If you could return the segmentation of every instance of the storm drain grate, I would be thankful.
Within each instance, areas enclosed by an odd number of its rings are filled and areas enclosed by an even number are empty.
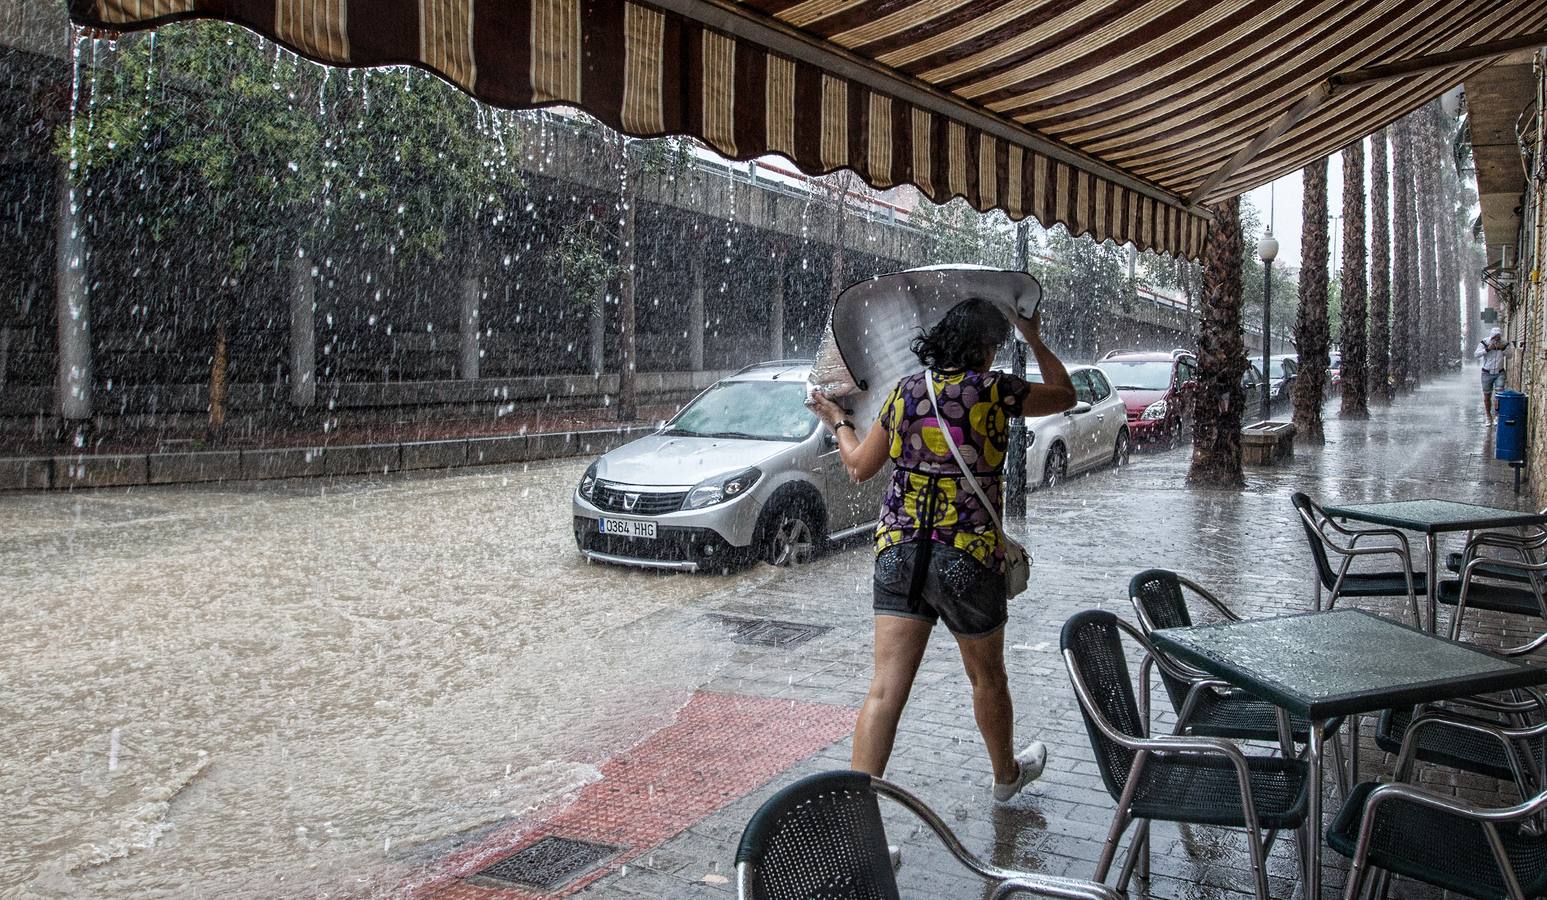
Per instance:
[[[548,892],[557,890],[576,878],[593,870],[603,862],[621,852],[624,848],[558,836],[548,836],[477,872],[472,878],[496,883],[500,886],[517,886]]]
[[[748,618],[718,614],[710,614],[709,618],[733,629],[732,641],[736,643],[776,647],[791,647],[801,644],[830,630],[830,626],[826,626],[769,619]]]

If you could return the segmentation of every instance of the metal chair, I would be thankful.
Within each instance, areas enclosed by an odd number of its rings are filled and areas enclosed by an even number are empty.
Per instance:
[[[1404,596],[1408,598],[1415,626],[1422,627],[1418,596],[1427,591],[1427,578],[1424,573],[1413,571],[1411,551],[1406,536],[1396,529],[1349,529],[1333,521],[1305,493],[1297,492],[1290,497],[1299,515],[1309,543],[1316,571],[1315,586],[1315,609],[1320,610],[1323,588],[1331,592],[1326,607],[1331,610],[1339,597],[1373,597]],[[1401,571],[1349,572],[1355,558],[1379,555],[1396,556],[1402,563]],[[1396,540],[1396,545],[1359,547],[1359,540],[1370,538],[1387,538]],[[1335,570],[1328,552],[1342,559]]]
[[[1477,547],[1490,545],[1516,550],[1522,561],[1530,563],[1541,562],[1547,559],[1541,551],[1547,546],[1547,528],[1527,526],[1516,530],[1520,533],[1497,531],[1468,532],[1466,552],[1451,552],[1446,559],[1447,569],[1459,575],[1468,561],[1475,556]],[[1480,565],[1476,574],[1480,576],[1518,583],[1529,583],[1529,576],[1506,566],[1495,566],[1491,560]],[[1477,540],[1484,535],[1488,536],[1484,541]],[[1540,511],[1547,515],[1547,507]]]
[[[1174,733],[1243,740],[1283,743],[1276,706],[1238,691],[1226,683],[1161,652],[1145,656],[1140,668],[1140,707],[1145,720],[1149,721],[1149,669],[1156,668],[1178,718]],[[1241,617],[1210,591],[1193,581],[1170,570],[1152,569],[1138,573],[1130,580],[1129,596],[1137,614],[1141,630],[1147,640],[1153,630],[1194,625],[1183,589],[1202,599],[1226,621],[1240,621]],[[1309,735],[1309,722],[1302,717],[1290,716],[1291,742],[1306,743]]]
[[[1118,890],[1125,890],[1147,837],[1149,823],[1156,820],[1247,829],[1257,897],[1268,898],[1266,859],[1279,829],[1299,829],[1307,823],[1307,765],[1299,759],[1246,755],[1239,746],[1223,739],[1183,735],[1151,739],[1135,701],[1132,682],[1120,638],[1124,632],[1152,655],[1155,650],[1138,630],[1104,610],[1085,610],[1068,619],[1061,632],[1061,649],[1103,780],[1118,807],[1094,874],[1097,881],[1106,881],[1122,836],[1132,822],[1141,822],[1118,877]]]
[[[1530,552],[1530,544],[1535,539],[1522,539],[1496,532],[1481,532],[1469,540],[1464,554],[1460,579],[1445,579],[1438,585],[1437,598],[1440,603],[1455,607],[1451,617],[1450,638],[1458,641],[1467,608],[1534,617],[1547,621],[1547,562],[1536,562]],[[1525,655],[1547,644],[1547,631],[1525,644],[1497,651],[1509,655]],[[1490,546],[1516,551],[1520,560],[1499,557],[1483,557],[1477,554],[1481,548]],[[1514,574],[1507,584],[1500,580],[1499,572]]]
[[[897,900],[900,896],[877,799],[880,794],[919,817],[965,867],[994,886],[988,900],[1026,894],[1070,900],[1119,900],[1118,894],[1102,884],[990,866],[968,851],[935,812],[906,790],[865,773],[839,770],[810,775],[780,790],[756,811],[744,831],[736,855],[738,897],[742,900],[811,900],[830,897],[848,900]]]
[[[1399,783],[1383,784],[1368,782],[1357,785],[1335,819],[1327,840],[1331,848],[1353,860],[1345,892],[1347,900],[1360,898],[1372,867],[1382,872],[1371,884],[1373,895],[1384,895],[1385,881],[1394,873],[1470,897],[1522,899],[1547,895],[1547,835],[1540,827],[1541,816],[1547,812],[1547,793],[1538,794],[1515,806],[1488,809],[1406,783],[1418,741],[1407,741],[1395,772]],[[1423,726],[1421,718],[1409,733]]]
[[[1386,710],[1381,716],[1376,731],[1377,746],[1405,761],[1415,760],[1513,782],[1523,800],[1547,788],[1547,721],[1542,714],[1547,707],[1534,691],[1531,699],[1468,698],[1443,706],[1433,705],[1410,709]],[[1479,714],[1492,713],[1488,719]]]

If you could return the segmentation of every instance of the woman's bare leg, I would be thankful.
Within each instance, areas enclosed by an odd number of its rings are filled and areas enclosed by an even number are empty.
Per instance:
[[[992,634],[975,638],[956,637],[973,692],[973,703],[976,722],[985,742],[993,769],[995,781],[1001,784],[1014,783],[1020,772],[1014,757],[1013,738],[1013,705],[1009,690],[1003,655],[1004,629],[1000,629]]]
[[[898,724],[933,627],[929,621],[878,614],[875,618],[874,671],[869,692],[858,717],[851,756],[851,769],[882,777],[892,750]]]

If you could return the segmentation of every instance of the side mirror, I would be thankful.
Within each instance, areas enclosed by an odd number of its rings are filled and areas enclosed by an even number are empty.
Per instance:
[[[1074,416],[1092,411],[1092,404],[1084,401],[1078,401],[1074,406],[1065,412],[1065,416]]]
[[[824,427],[822,442],[825,449],[830,450],[835,450],[839,447],[837,435]]]

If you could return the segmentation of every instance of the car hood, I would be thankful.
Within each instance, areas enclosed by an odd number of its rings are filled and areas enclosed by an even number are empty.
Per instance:
[[[734,474],[798,447],[796,442],[673,436],[657,434],[639,439],[607,453],[598,460],[597,478],[617,483],[642,486],[681,487],[694,485],[717,476]]]
[[[1141,412],[1150,405],[1159,400],[1165,398],[1167,390],[1120,389],[1119,393],[1127,409]]]

